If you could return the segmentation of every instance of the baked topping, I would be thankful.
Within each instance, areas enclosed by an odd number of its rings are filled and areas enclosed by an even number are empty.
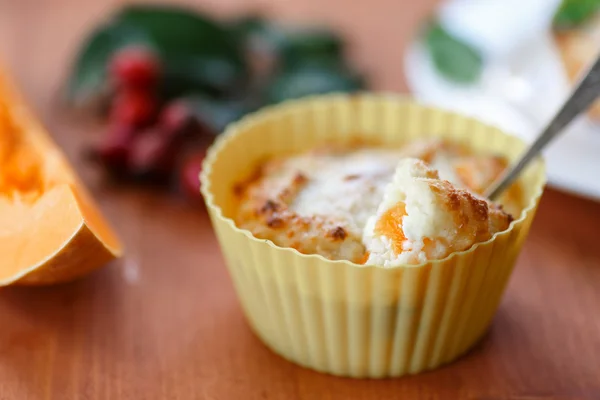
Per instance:
[[[367,262],[388,265],[377,258],[379,248],[370,249],[375,239],[386,238],[389,242],[388,250],[393,252],[395,262],[419,262],[423,259],[444,257],[447,252],[463,250],[473,244],[486,239],[497,221],[489,216],[507,214],[459,187],[464,187],[479,192],[485,189],[505,167],[507,161],[498,157],[473,154],[464,147],[435,140],[414,142],[399,149],[386,149],[351,146],[345,147],[324,147],[298,155],[273,159],[261,165],[259,172],[253,179],[235,188],[240,200],[236,221],[239,227],[250,230],[256,237],[270,240],[281,247],[290,247],[306,254],[319,254],[330,259],[343,259],[359,263]],[[447,228],[457,221],[465,226],[442,241],[444,235],[411,230],[415,207],[423,195],[436,210],[436,215],[448,219],[448,223],[427,219],[428,229]],[[404,250],[406,240],[415,238],[423,232],[423,249],[413,242],[410,258]],[[404,189],[417,192],[410,197],[417,202],[404,203]],[[397,170],[398,162],[412,157],[419,158],[429,163],[402,161],[402,168]],[[485,214],[489,217],[489,227],[484,229]],[[505,229],[504,224],[498,223],[498,229]],[[425,180],[413,183],[416,178]]]
[[[369,254],[366,263],[387,266],[394,266],[404,264],[417,264],[428,260],[444,258],[453,252],[466,250],[474,244],[488,240],[495,233],[507,229],[511,219],[509,215],[496,206],[464,189],[457,188],[449,182],[439,179],[438,173],[418,159],[403,159],[399,164],[392,182],[386,188],[383,200],[374,216],[370,218],[365,229],[363,241]]]

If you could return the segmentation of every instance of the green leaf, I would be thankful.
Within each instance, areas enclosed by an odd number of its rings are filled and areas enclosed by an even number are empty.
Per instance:
[[[221,92],[227,92],[237,87],[246,80],[248,71],[241,43],[228,29],[214,21],[184,8],[169,6],[145,5],[129,5],[116,16],[117,20],[144,31],[155,45],[162,58],[167,76],[175,76],[180,75],[181,80],[193,85],[189,90],[206,88]]]
[[[555,28],[560,29],[567,29],[579,26],[585,22],[600,10],[600,0],[563,0],[554,17],[553,23]]]
[[[324,28],[302,28],[288,29],[257,16],[248,16],[234,21],[229,25],[232,32],[252,50],[265,51],[279,57],[283,68],[294,68],[302,64],[317,64],[322,62],[343,64],[343,54],[345,45],[341,37]]]
[[[343,64],[344,54],[344,43],[341,38],[332,32],[324,29],[313,29],[311,30],[301,30],[293,32],[289,32],[282,41],[280,47],[280,56],[282,60],[282,64],[284,68],[294,68],[304,64],[336,63]]]
[[[434,64],[438,71],[447,79],[463,84],[472,83],[478,80],[481,74],[483,63],[482,57],[476,49],[458,39],[445,30],[438,22],[435,22],[428,27],[425,37],[426,43]]]
[[[260,16],[250,15],[230,22],[229,27],[230,31],[237,37],[239,41],[243,43],[252,50],[266,51],[274,54],[278,53],[287,34],[285,30],[278,25],[266,20]]]
[[[243,40],[249,36],[253,35],[255,33],[262,31],[268,23],[264,18],[258,15],[247,15],[233,20],[228,23],[228,29],[235,35]]]
[[[212,20],[182,8],[162,6],[131,5],[121,10],[110,21],[93,32],[82,46],[69,81],[69,96],[71,100],[78,101],[92,97],[100,92],[106,85],[107,66],[112,55],[122,47],[132,44],[142,44],[156,52],[161,60],[164,77],[161,81],[163,94],[168,98],[175,97],[190,91],[202,91],[214,95],[222,95],[244,87],[248,74],[248,70],[241,44],[229,30]]]
[[[255,15],[250,15],[233,21],[229,24],[229,28],[235,36],[252,47],[256,46],[262,49],[268,49],[287,60],[318,58],[343,58],[344,43],[342,39],[332,31],[322,27],[290,29]]]
[[[85,102],[103,89],[106,79],[107,65],[113,53],[123,47],[134,44],[139,44],[150,46],[148,39],[142,31],[122,23],[112,23],[100,27],[90,34],[85,41],[73,67],[68,84],[68,97],[72,102],[79,103]]]
[[[235,99],[221,100],[208,97],[202,94],[192,94],[181,99],[183,104],[187,105],[194,116],[203,127],[207,129],[213,134],[218,134],[224,131],[227,125],[237,120],[255,108],[248,101]]]
[[[161,82],[161,94],[163,98],[169,99],[181,96],[191,92],[203,92],[212,96],[219,97],[224,93],[233,91],[232,84],[239,81],[238,70],[230,63],[220,58],[212,58],[204,56],[190,56],[184,58],[172,59],[168,62],[163,73],[163,79]]]
[[[363,89],[365,85],[363,79],[359,76],[343,68],[329,66],[305,65],[292,70],[288,70],[283,72],[274,79],[266,88],[266,93],[265,98],[268,103],[276,103],[290,99],[303,97],[309,95],[330,93],[331,92],[353,92]]]

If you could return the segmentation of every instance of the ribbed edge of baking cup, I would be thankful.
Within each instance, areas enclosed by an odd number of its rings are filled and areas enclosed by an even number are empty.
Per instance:
[[[318,255],[304,255],[293,249],[279,247],[270,241],[255,238],[248,231],[237,228],[231,218],[235,207],[234,185],[249,175],[264,157],[306,150],[326,141],[344,142],[358,137],[384,145],[397,145],[421,137],[442,137],[469,144],[476,150],[503,154],[514,160],[526,146],[522,141],[493,127],[463,116],[423,105],[397,95],[360,94],[356,95],[327,95],[289,102],[257,112],[230,126],[211,148],[204,163],[202,177],[204,197],[227,265],[246,316],[256,333],[273,350],[287,359],[309,368],[337,375],[357,377],[386,377],[417,373],[452,361],[472,347],[489,327],[534,216],[545,182],[544,166],[541,159],[533,163],[521,176],[525,208],[508,229],[466,251],[454,253],[443,260],[391,268],[360,265],[345,261],[330,261]]]

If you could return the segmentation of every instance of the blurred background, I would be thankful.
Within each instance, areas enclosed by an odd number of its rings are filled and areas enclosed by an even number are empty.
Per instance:
[[[169,192],[197,193],[197,176],[204,149],[227,124],[260,107],[307,94],[370,89],[407,92],[404,74],[404,53],[410,37],[435,5],[436,1],[425,1],[409,8],[402,2],[381,0],[376,4],[360,1],[348,8],[345,1],[308,2],[249,0],[218,0],[132,3],[112,0],[93,2],[66,0],[16,2],[0,0],[0,56],[44,122],[88,182],[119,183],[167,188]]]
[[[342,32],[352,42],[351,57],[374,74],[374,84],[380,88],[402,90],[406,88],[403,78],[403,55],[408,39],[423,18],[436,6],[437,0],[419,1],[419,5],[406,7],[411,1],[378,0],[371,2],[357,2],[350,7],[345,0],[331,0],[326,2],[278,0],[178,0],[165,2],[150,1],[143,4],[158,4],[183,5],[219,18],[226,18],[258,13],[286,22],[297,23],[324,24]],[[58,85],[85,35],[111,13],[132,2],[113,0],[85,2],[73,0],[27,0],[18,2],[1,0],[0,28],[3,39],[0,44],[3,57],[11,67],[20,67],[14,71],[28,92],[34,89],[47,92]],[[46,74],[42,77],[35,68],[28,69],[41,62],[46,66]]]
[[[109,180],[137,184],[155,183],[187,192],[198,184],[188,177],[195,176],[207,145],[227,124],[260,107],[309,94],[339,91],[375,90],[408,93],[424,101],[476,116],[531,141],[570,91],[571,87],[600,49],[599,0],[532,0],[527,2],[487,0],[410,1],[361,1],[348,5],[346,1],[232,0],[211,0],[132,3],[113,0],[82,2],[72,0],[20,1],[0,0],[0,55],[41,116],[68,152],[88,161],[81,168],[96,165]],[[581,119],[547,151],[550,184],[565,191],[596,199],[600,198],[600,185],[593,173],[600,168],[597,108]],[[165,140],[164,131],[178,131]],[[61,133],[71,129],[90,133]]]

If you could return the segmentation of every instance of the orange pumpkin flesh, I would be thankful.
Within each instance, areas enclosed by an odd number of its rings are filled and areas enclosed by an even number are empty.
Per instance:
[[[0,72],[0,286],[12,284],[51,284],[75,279],[101,266],[122,253],[122,247],[118,239],[100,214],[95,204],[55,144],[29,111],[20,97],[11,86],[6,75]]]
[[[402,219],[406,214],[405,203],[399,202],[394,206],[387,210],[383,214],[377,222],[375,227],[375,231],[378,235],[385,236],[390,239],[393,252],[397,255],[403,252],[403,243],[406,239],[402,226]]]

